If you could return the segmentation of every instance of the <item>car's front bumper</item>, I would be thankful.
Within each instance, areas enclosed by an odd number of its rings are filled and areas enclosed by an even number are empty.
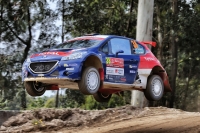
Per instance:
[[[58,61],[57,65],[50,71],[47,73],[36,73],[31,70],[29,66],[30,66],[30,63],[25,63],[23,64],[22,73],[22,81],[36,81],[41,82],[39,81],[47,82],[51,84],[54,84],[54,80],[56,81],[55,83],[59,85],[59,84],[61,80],[61,84],[63,84],[62,82],[66,81],[65,80],[69,81],[73,81],[80,80],[81,76],[81,72],[82,66],[81,60],[80,62],[70,61]],[[49,79],[50,81],[50,82],[48,81]]]
[[[74,81],[74,79],[64,78],[60,78],[44,77],[32,77],[30,78],[26,78],[25,77],[24,82],[34,81],[37,82],[41,82],[47,84],[59,85],[57,86],[60,88],[65,88],[74,89],[78,89],[78,85],[77,82]]]

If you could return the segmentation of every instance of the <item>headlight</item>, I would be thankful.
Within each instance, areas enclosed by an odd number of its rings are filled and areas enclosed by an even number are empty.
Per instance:
[[[83,57],[83,54],[87,53],[85,52],[79,52],[75,53],[70,54],[72,55],[62,57],[61,61],[62,60],[70,60],[79,59]]]

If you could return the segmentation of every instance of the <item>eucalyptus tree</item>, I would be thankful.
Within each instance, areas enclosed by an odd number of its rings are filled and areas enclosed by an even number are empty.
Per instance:
[[[200,75],[199,74],[200,69],[199,64],[200,66],[199,61],[200,57],[199,54],[200,50],[200,46],[198,42],[200,41],[199,33],[200,35],[200,33],[198,29],[200,28],[200,7],[199,5],[200,1],[198,0],[191,0],[190,2],[184,1],[180,3],[181,8],[179,12],[178,23],[179,27],[179,31],[177,32],[178,38],[178,52],[179,50],[178,57],[178,65],[177,82],[176,86],[177,88],[175,103],[175,107],[184,109],[185,110],[195,111],[199,111],[199,90],[199,85],[200,83],[198,79]]]
[[[135,29],[134,31],[136,24],[137,2],[136,2],[132,0],[112,0],[108,1],[98,0],[95,1],[91,0],[87,0],[75,1],[76,0],[69,2],[68,12],[69,12],[66,16],[70,21],[71,25],[67,25],[72,27],[71,28],[70,33],[74,36],[78,36],[90,33],[111,34],[113,34],[131,37],[135,37]]]
[[[153,14],[154,0],[151,0],[147,2],[144,0],[139,0],[138,6],[137,23],[137,30],[136,39],[139,41],[150,41],[152,40],[152,36],[153,20]],[[148,102],[145,97],[143,92],[137,90],[133,90],[132,93],[132,95],[131,104],[136,107],[144,107],[148,106]]]
[[[56,34],[56,28],[52,23],[55,21],[53,16],[54,16],[46,0],[19,0],[17,1],[10,0],[6,1],[0,1],[1,7],[1,43],[6,51],[2,53],[4,56],[9,55],[12,57],[11,63],[7,65],[7,71],[12,74],[10,79],[7,74],[2,77],[7,78],[9,83],[16,78],[20,79],[20,73],[22,64],[29,54],[31,50],[35,47],[44,47],[40,45],[48,43],[49,44],[56,42],[54,41]],[[26,109],[26,95],[24,89],[20,95],[23,103],[21,103],[22,107]],[[16,84],[20,84],[20,81],[14,85],[9,89],[17,89]],[[22,83],[20,88],[24,88],[23,87]],[[4,71],[1,73],[5,73]]]

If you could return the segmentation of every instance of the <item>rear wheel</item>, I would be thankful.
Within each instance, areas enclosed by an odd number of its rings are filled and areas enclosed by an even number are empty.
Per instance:
[[[96,68],[92,67],[88,67],[86,68],[85,68],[82,74],[82,78],[78,83],[79,89],[83,94],[88,95],[95,94],[98,90],[100,86],[100,77],[99,73]]]
[[[164,87],[162,79],[161,80],[160,76],[156,75],[151,75],[153,76],[150,76],[148,80],[147,87],[144,91],[145,97],[150,101],[156,101],[161,99],[163,95],[164,91]]]
[[[43,85],[41,82],[29,81],[28,82],[24,82],[24,85],[26,90],[29,95],[34,96],[40,96],[44,94],[46,90],[46,87],[44,86]]]
[[[98,102],[109,102],[110,98],[111,98],[112,94],[104,94],[98,91],[98,92],[93,95],[94,99]]]

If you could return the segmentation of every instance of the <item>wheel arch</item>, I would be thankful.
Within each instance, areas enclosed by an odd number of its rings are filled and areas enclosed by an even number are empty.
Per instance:
[[[163,82],[164,86],[164,91],[166,92],[170,92],[171,90],[171,86],[170,88],[168,77],[166,72],[164,68],[160,66],[154,66],[152,69],[152,70],[149,76],[148,75],[148,80],[151,75],[156,75],[160,76]]]
[[[92,66],[95,67],[98,71],[100,68],[104,68],[103,67],[101,60],[98,56],[94,54],[91,54],[86,57],[85,58],[83,61],[83,65],[82,70],[83,68],[84,67]]]
[[[92,66],[92,67],[96,68],[99,73],[100,77],[100,86],[99,90],[101,90],[103,86],[104,76],[104,71],[101,59],[100,58],[97,54],[91,54],[86,57],[85,58],[83,61],[82,67],[81,70],[81,76],[83,71],[86,67],[88,67]]]

